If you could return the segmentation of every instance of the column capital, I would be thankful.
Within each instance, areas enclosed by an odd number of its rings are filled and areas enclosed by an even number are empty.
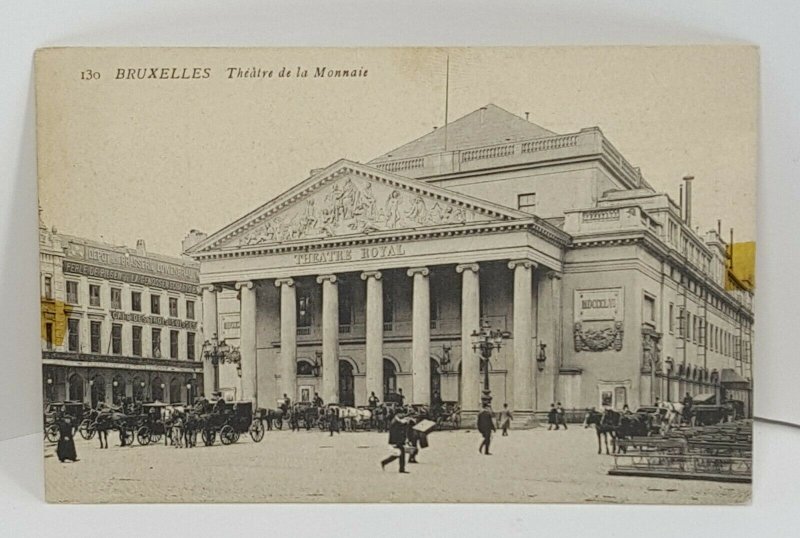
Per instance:
[[[379,271],[365,271],[361,273],[361,279],[366,281],[366,280],[370,278],[374,278],[376,280],[380,280],[382,277],[382,273]]]
[[[547,278],[556,280],[560,280],[562,278],[562,274],[558,272],[554,271],[550,271],[546,273]]]
[[[254,288],[254,283],[251,281],[240,281],[235,283],[235,289],[237,290],[241,290],[242,288],[246,288],[249,290]]]
[[[528,269],[532,268],[535,269],[539,266],[537,263],[527,259],[516,259],[508,261],[508,268],[513,270],[518,267],[523,267]]]
[[[412,267],[407,270],[407,274],[410,278],[417,274],[421,274],[424,278],[425,277],[429,276],[430,272],[429,268],[425,267]]]
[[[466,264],[458,264],[455,269],[457,273],[462,273],[465,271],[471,271],[475,273],[479,271],[479,263],[468,263]]]
[[[295,282],[294,278],[289,277],[287,278],[281,278],[275,279],[274,284],[275,286],[279,288],[283,286],[287,286],[290,287],[294,286]]]
[[[322,284],[323,282],[328,281],[332,284],[336,284],[336,283],[338,279],[337,275],[333,274],[328,274],[324,275],[321,275],[317,276],[316,280],[318,284]]]
[[[204,284],[199,286],[199,290],[201,293],[206,291],[211,292],[215,292],[219,291],[219,287],[217,285],[213,284]]]

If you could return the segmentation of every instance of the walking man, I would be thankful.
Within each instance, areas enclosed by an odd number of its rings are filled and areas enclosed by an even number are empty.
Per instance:
[[[561,402],[558,402],[556,407],[557,419],[557,430],[559,425],[563,426],[565,430],[568,430],[565,416],[565,411],[562,406]]]
[[[558,418],[557,413],[555,406],[551,403],[550,409],[548,413],[548,431],[553,429],[554,426],[557,431],[559,428],[557,418]]]
[[[327,412],[328,416],[328,424],[330,436],[333,436],[334,432],[339,433],[339,412],[338,408],[334,407],[330,407]]]
[[[477,428],[483,437],[483,439],[479,447],[479,453],[483,452],[486,455],[491,455],[489,450],[492,432],[496,430],[493,414],[489,405],[490,404],[485,404],[482,410],[478,415],[477,420]]]
[[[399,414],[394,416],[389,428],[389,435],[388,444],[396,449],[397,453],[393,454],[381,461],[382,470],[384,470],[386,465],[399,458],[399,473],[409,473],[405,469],[405,444],[407,437],[407,427],[406,420]]]
[[[370,396],[368,400],[368,405],[370,409],[372,409],[376,408],[379,402],[378,398],[373,391],[373,392],[370,393]]]
[[[499,414],[498,421],[501,427],[502,432],[502,436],[508,436],[508,428],[509,430],[511,420],[513,420],[513,416],[508,408],[508,404],[504,402],[503,409]]]

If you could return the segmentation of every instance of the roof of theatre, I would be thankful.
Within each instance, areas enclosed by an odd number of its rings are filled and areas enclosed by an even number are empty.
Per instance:
[[[493,104],[489,104],[450,123],[444,128],[439,128],[419,138],[390,151],[374,159],[371,163],[392,159],[399,159],[478,147],[498,143],[519,141],[554,136],[555,133],[507,111]]]

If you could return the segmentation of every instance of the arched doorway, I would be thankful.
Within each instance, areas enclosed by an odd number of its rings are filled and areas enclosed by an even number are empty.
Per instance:
[[[354,371],[353,366],[349,361],[340,359],[339,364],[339,405],[354,406]]]
[[[173,378],[169,384],[169,403],[173,404],[177,404],[181,403],[181,392],[182,386],[181,381],[177,378]]]
[[[143,402],[145,399],[145,392],[146,384],[143,378],[136,376],[133,380],[133,398],[135,402]]]
[[[438,361],[433,358],[430,358],[430,388],[431,400],[433,403],[434,395],[438,394],[440,401],[441,399],[441,374]]]
[[[155,377],[151,382],[151,392],[153,400],[164,402],[164,390],[165,386],[163,380],[159,377]]]
[[[68,399],[71,401],[77,401],[84,402],[84,380],[82,376],[76,373],[70,375],[68,379],[69,390]]]
[[[96,408],[100,402],[105,403],[106,386],[105,379],[102,375],[97,375],[92,379],[91,388],[91,404],[92,408]]]
[[[112,398],[113,404],[118,405],[122,404],[125,397],[126,389],[125,379],[121,376],[114,376],[112,383]]]
[[[383,401],[388,401],[390,395],[396,393],[397,389],[397,370],[394,362],[388,359],[384,358],[383,361]]]

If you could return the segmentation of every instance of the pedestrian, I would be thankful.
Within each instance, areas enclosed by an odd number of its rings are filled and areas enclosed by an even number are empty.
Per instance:
[[[369,394],[368,403],[369,408],[373,409],[377,407],[379,400],[374,391]]]
[[[74,462],[78,461],[74,440],[72,419],[67,416],[61,416],[57,422],[59,434],[56,452],[58,458],[61,463],[67,460]]]
[[[386,465],[399,458],[399,473],[409,473],[405,469],[405,444],[407,440],[407,421],[399,414],[394,416],[389,427],[389,433],[388,444],[394,448],[395,452],[381,461],[381,469],[385,470]]]
[[[330,407],[327,412],[328,418],[328,424],[330,436],[333,436],[334,432],[340,433],[339,422],[339,412],[338,408],[334,407]]]
[[[404,396],[402,388],[399,388],[398,391],[397,396],[399,400],[398,404],[402,407],[404,404],[405,396]]]
[[[414,429],[414,427],[417,421],[412,417],[408,417],[406,425],[406,434],[408,447],[407,449],[409,456],[408,463],[418,463],[416,457],[419,452],[420,438],[420,432]]]
[[[693,399],[691,395],[687,392],[682,402],[683,406],[682,418],[685,423],[690,423],[692,415]]]
[[[489,404],[487,402],[477,416],[477,428],[483,437],[483,439],[479,447],[479,453],[483,452],[486,455],[492,455],[489,451],[492,432],[496,430],[493,413],[492,412]]]
[[[509,430],[511,420],[513,420],[513,416],[508,408],[508,404],[504,402],[503,409],[499,414],[498,421],[502,430],[502,436],[508,436],[508,428]]]
[[[566,422],[565,411],[559,401],[556,408],[557,416],[557,429],[559,425],[563,426],[565,430],[568,430]]]
[[[558,431],[559,427],[557,420],[558,416],[557,415],[557,411],[554,404],[552,402],[548,414],[548,431],[554,428]]]
[[[313,402],[313,406],[319,408],[323,407],[324,404],[322,399],[316,391],[314,394]]]

